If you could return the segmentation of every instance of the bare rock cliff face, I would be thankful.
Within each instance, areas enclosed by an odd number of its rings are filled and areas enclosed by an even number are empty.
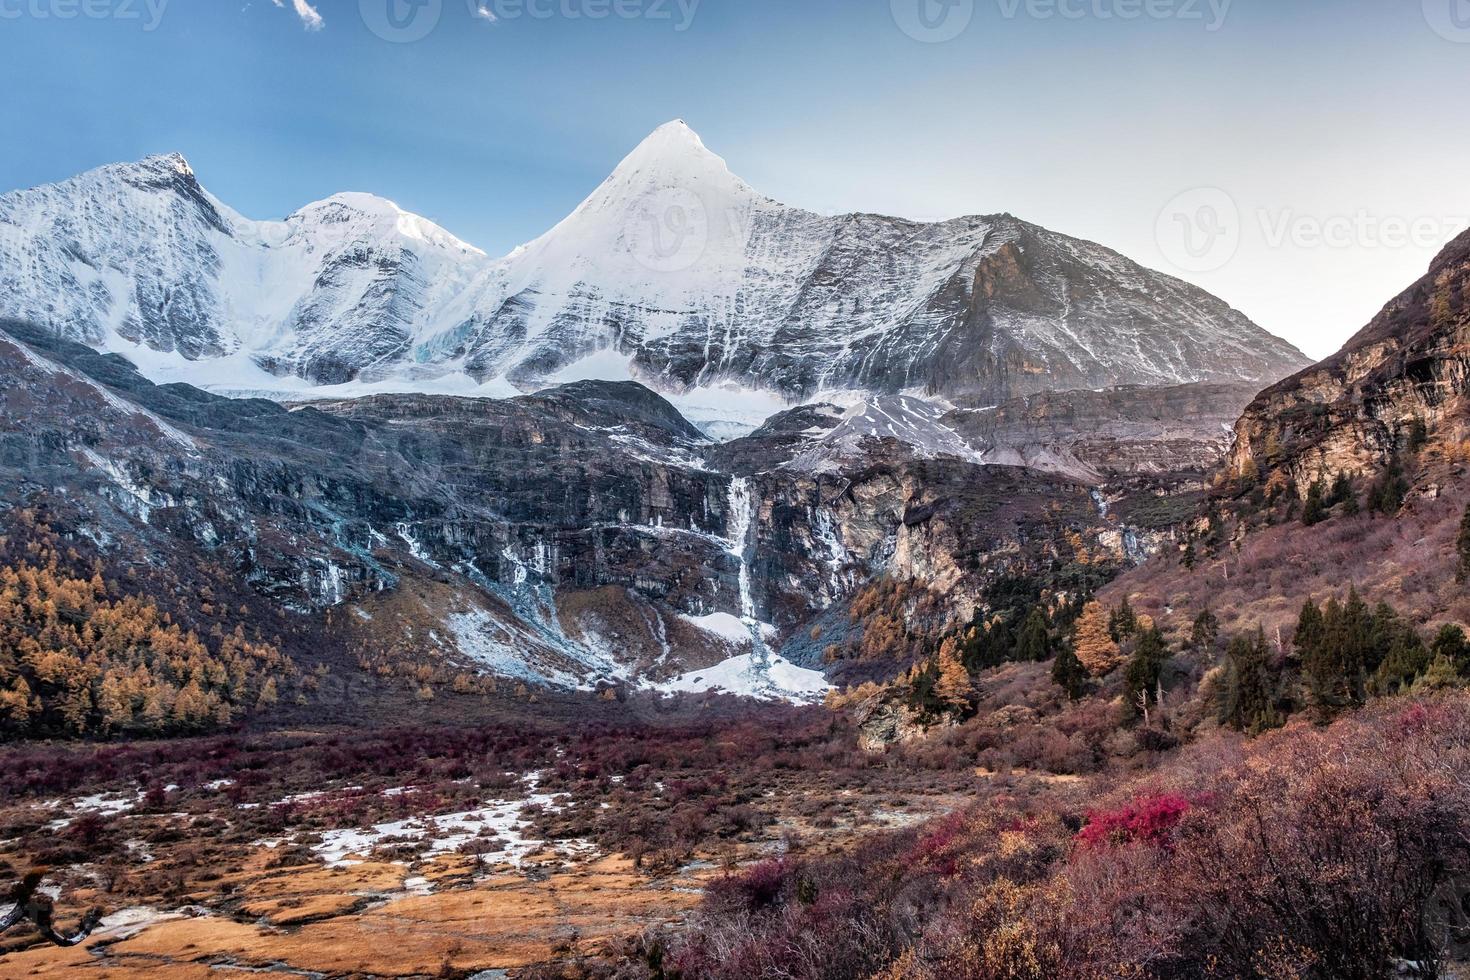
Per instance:
[[[1343,472],[1366,474],[1377,472],[1416,441],[1433,441],[1448,447],[1463,443],[1470,434],[1466,395],[1470,390],[1470,232],[1448,245],[1433,263],[1428,274],[1395,299],[1336,355],[1260,393],[1239,420],[1229,466],[1232,474],[1291,480],[1303,494],[1314,479]]]

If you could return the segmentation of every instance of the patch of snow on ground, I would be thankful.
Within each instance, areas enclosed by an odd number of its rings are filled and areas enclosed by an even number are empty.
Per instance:
[[[180,911],[165,912],[149,907],[128,907],[103,917],[94,933],[95,936],[104,936],[117,940],[124,940],[137,935],[152,925],[185,917],[185,913]]]
[[[484,863],[519,867],[526,857],[546,846],[546,842],[526,835],[528,822],[521,818],[525,810],[534,805],[553,812],[561,808],[558,801],[566,795],[533,793],[521,801],[493,801],[480,808],[459,813],[410,818],[365,828],[353,828],[322,832],[320,841],[311,848],[322,857],[327,867],[345,867],[369,856],[375,847],[400,837],[428,843],[424,856],[456,852],[462,846],[474,840],[495,838],[500,849],[479,856]],[[558,844],[556,849],[561,853],[584,852],[592,846],[586,842],[575,841]],[[540,774],[530,774],[523,779],[534,790]]]
[[[763,700],[781,700],[808,703],[820,701],[831,687],[826,678],[821,672],[800,667],[771,652],[763,658],[754,654],[743,654],[706,669],[689,672],[659,686],[659,690],[667,693],[684,692],[698,693],[716,691]]]
[[[114,816],[133,810],[144,795],[139,793],[131,796],[120,794],[98,794],[74,799],[65,805],[73,812],[71,816],[52,821],[46,826],[51,830],[60,830],[66,828],[78,817],[89,814],[94,814],[106,817]],[[58,807],[63,805],[61,801],[57,800],[44,804],[49,807]]]
[[[455,645],[461,654],[491,674],[541,685],[547,684],[574,689],[582,685],[581,679],[559,670],[529,662],[526,654],[528,647],[525,637],[517,636],[485,610],[475,609],[468,612],[451,614],[445,620],[445,625],[452,631]]]
[[[749,626],[739,618],[730,613],[716,613],[697,617],[682,614],[680,618],[701,630],[738,647],[751,645],[752,637]]]

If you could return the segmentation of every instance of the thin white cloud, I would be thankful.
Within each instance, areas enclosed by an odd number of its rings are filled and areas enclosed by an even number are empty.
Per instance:
[[[324,20],[316,8],[311,5],[307,0],[292,0],[292,7],[301,20],[306,30],[311,31],[318,31],[324,28]],[[284,0],[271,0],[277,8],[284,8]]]
[[[474,16],[489,23],[495,23],[498,19],[495,13],[484,3],[480,3],[475,10]]]

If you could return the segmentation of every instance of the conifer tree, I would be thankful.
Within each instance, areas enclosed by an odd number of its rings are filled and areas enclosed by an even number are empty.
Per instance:
[[[1071,701],[1079,700],[1085,690],[1087,679],[1087,671],[1069,644],[1063,643],[1053,663],[1051,674],[1053,681],[1065,691]]]
[[[968,673],[977,674],[984,670],[999,666],[1011,660],[1015,650],[1015,642],[1009,627],[1002,618],[997,617],[989,622],[974,628],[971,633],[967,633],[962,651],[962,662]]]
[[[1231,642],[1227,650],[1226,673],[1221,710],[1221,721],[1239,730],[1254,734],[1280,725],[1280,720],[1270,671],[1269,654],[1263,631],[1258,631],[1255,638],[1238,637]]]
[[[1375,483],[1370,494],[1370,506],[1373,511],[1386,516],[1395,516],[1399,511],[1410,488],[1401,461],[1396,455],[1390,462],[1388,467]]]
[[[1046,615],[1039,606],[1032,609],[1023,626],[1016,646],[1016,659],[1022,662],[1044,662],[1052,657],[1051,642]]]
[[[1141,633],[1132,656],[1129,661],[1125,673],[1126,694],[1129,705],[1134,708],[1143,703],[1151,704],[1157,701],[1157,692],[1168,655],[1167,645],[1160,631],[1154,626]]]
[[[1470,644],[1463,629],[1459,625],[1447,624],[1441,627],[1431,646],[1434,657],[1446,657],[1460,672],[1465,673],[1470,667]]]
[[[1138,630],[1138,619],[1126,595],[1125,595],[1120,604],[1112,613],[1109,620],[1109,632],[1114,642],[1120,643],[1136,634]]]
[[[1465,678],[1448,657],[1439,656],[1434,658],[1430,665],[1415,683],[1412,689],[1414,693],[1419,693],[1457,689],[1465,686]]]
[[[1311,483],[1304,507],[1302,519],[1303,524],[1310,527],[1323,522],[1327,516],[1323,485],[1320,478]]]
[[[1311,656],[1321,642],[1323,635],[1323,616],[1319,607],[1310,598],[1305,601],[1299,616],[1294,642],[1298,655],[1304,660]]]
[[[1219,620],[1207,607],[1195,619],[1191,630],[1190,643],[1191,648],[1197,650],[1207,650],[1213,648],[1218,639],[1219,629]]]
[[[1434,658],[1416,635],[1409,631],[1396,637],[1388,653],[1375,671],[1371,685],[1373,692],[1380,695],[1392,695],[1409,689],[1420,676],[1428,670]]]
[[[1074,648],[1076,656],[1091,676],[1101,677],[1115,669],[1122,660],[1117,643],[1112,638],[1107,614],[1099,602],[1093,601],[1086,606],[1076,625]]]
[[[1463,584],[1470,579],[1470,505],[1467,505],[1459,529],[1457,541],[1457,554],[1458,558],[1457,575],[1457,580]]]
[[[958,644],[952,636],[942,643],[938,657],[938,674],[934,689],[935,696],[947,709],[959,711],[968,707],[971,689],[971,678],[962,663]]]

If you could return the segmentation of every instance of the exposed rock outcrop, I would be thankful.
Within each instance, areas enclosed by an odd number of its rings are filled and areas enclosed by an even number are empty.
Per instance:
[[[1230,464],[1232,475],[1289,482],[1304,496],[1313,480],[1342,473],[1375,474],[1415,443],[1433,442],[1450,451],[1470,437],[1466,395],[1470,388],[1470,232],[1450,243],[1433,262],[1428,274],[1396,298],[1334,356],[1263,391],[1249,406],[1237,424]]]

